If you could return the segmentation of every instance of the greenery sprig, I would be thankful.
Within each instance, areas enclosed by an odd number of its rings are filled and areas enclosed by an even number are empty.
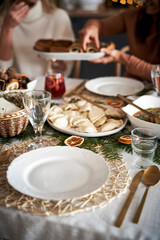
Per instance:
[[[122,129],[122,130],[115,134],[103,137],[91,137],[85,138],[85,140],[81,147],[92,151],[96,153],[99,153],[98,149],[99,145],[103,154],[108,160],[118,159],[121,155],[121,151],[125,151],[129,153],[132,153],[132,149],[131,144],[125,144],[118,142],[118,138],[121,136],[126,135],[130,135],[131,133],[129,129],[127,128]],[[0,143],[9,145],[9,144],[13,143],[18,140],[21,141],[29,140],[34,138],[34,131],[31,125],[29,124],[25,131],[24,131],[20,134],[14,137],[6,138],[4,138],[0,137]],[[59,140],[59,145],[63,146],[64,144],[64,140],[70,136],[70,135],[59,132],[55,130],[47,123],[46,123],[43,130],[43,136],[48,137],[57,137]],[[158,146],[154,157],[154,162],[160,164],[160,139],[158,142]]]

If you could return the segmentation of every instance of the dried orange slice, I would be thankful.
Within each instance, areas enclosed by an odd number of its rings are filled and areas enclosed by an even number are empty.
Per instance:
[[[46,79],[46,84],[49,89],[53,89],[52,88],[56,87],[56,79],[52,76],[47,76]]]
[[[68,146],[70,146],[74,147],[79,146],[84,142],[84,138],[76,136],[72,136],[68,138],[63,142]]]
[[[132,138],[131,140],[131,135],[124,135],[118,138],[119,143],[120,142],[126,144],[131,144]]]
[[[119,108],[123,106],[123,103],[121,101],[115,100],[108,100],[104,103],[107,105],[109,105],[115,108]]]
[[[27,77],[26,74],[20,74],[15,76],[16,78]]]
[[[12,79],[6,86],[6,90],[8,91],[9,90],[15,90],[19,89],[19,81],[16,79]]]

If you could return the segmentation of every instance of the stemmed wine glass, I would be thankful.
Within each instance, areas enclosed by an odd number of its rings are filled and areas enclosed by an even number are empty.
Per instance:
[[[50,109],[51,101],[51,93],[46,91],[40,90],[31,90],[33,91],[28,91],[23,94],[23,101],[26,112],[30,122],[34,129],[35,135],[35,141],[28,146],[31,149],[36,149],[42,147],[43,147],[42,140],[42,133],[43,127],[48,115]]]
[[[151,74],[152,82],[158,96],[160,96],[160,65],[151,65]]]

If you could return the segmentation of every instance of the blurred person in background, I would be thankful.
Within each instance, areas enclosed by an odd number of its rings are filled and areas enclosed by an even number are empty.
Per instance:
[[[101,58],[90,61],[96,63],[101,63],[105,64],[113,62],[122,64],[123,65],[124,65],[127,72],[128,73],[133,76],[133,75],[137,78],[141,80],[145,80],[151,83],[152,83],[151,74],[151,64],[142,60],[138,58],[133,55],[128,54],[116,49],[112,50],[113,51],[103,48],[100,50],[105,53],[105,57]]]
[[[95,42],[96,46],[99,47],[100,45],[100,38],[103,37],[125,33],[127,34],[128,39],[128,43],[130,51],[130,55],[133,56],[150,64],[160,64],[160,0],[145,0],[143,7],[131,8],[120,13],[115,16],[110,17],[102,19],[93,19],[89,20],[79,32],[80,37],[83,39],[83,47],[85,51],[86,45],[91,42]],[[107,52],[104,48],[103,50],[106,54],[106,56],[100,59],[94,60],[91,62],[100,63],[120,62],[120,59],[125,56],[119,52],[113,52],[114,59],[111,52]],[[146,76],[141,74],[135,70],[130,71],[130,68],[127,67],[126,71],[125,76],[129,77],[138,78],[142,80],[146,80]],[[119,54],[115,59],[115,53]],[[132,65],[135,58],[132,58]]]
[[[47,72],[48,62],[44,59],[38,58],[36,53],[33,51],[33,47],[36,41],[40,39],[64,39],[74,41],[74,35],[70,19],[66,12],[64,10],[57,8],[53,0],[26,0],[22,1],[18,0],[17,1],[11,0],[4,0],[0,7],[0,17],[1,15],[0,24],[0,67],[6,69],[11,66],[15,67],[18,73],[26,74],[32,77],[43,75]],[[66,62],[60,61],[55,62],[59,64],[59,68],[63,71],[65,76],[68,76],[71,72],[73,63],[69,61]]]

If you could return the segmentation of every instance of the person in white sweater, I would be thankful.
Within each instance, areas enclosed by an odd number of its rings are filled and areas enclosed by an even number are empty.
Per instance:
[[[32,6],[30,6],[24,2],[22,2],[11,0],[5,0],[1,7],[0,16],[2,16],[1,20],[0,39],[0,67],[6,69],[11,66],[15,67],[16,71],[19,73],[26,74],[31,77],[35,77],[43,75],[47,72],[47,68],[48,64],[47,60],[39,58],[33,49],[35,42],[39,39],[65,39],[73,41],[74,39],[74,35],[70,19],[67,13],[62,9],[56,7],[53,0],[29,0]],[[68,61],[64,62],[63,61],[59,61],[60,68],[64,71],[64,75],[67,76],[71,73],[73,63]]]

